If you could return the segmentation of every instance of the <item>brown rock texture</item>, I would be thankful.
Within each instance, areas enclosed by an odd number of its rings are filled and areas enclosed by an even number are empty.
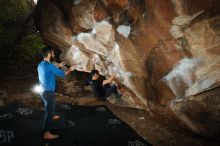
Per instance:
[[[102,75],[108,76],[117,71],[117,78],[116,82],[124,88],[123,106],[133,107],[153,111],[165,111],[170,108],[173,114],[177,116],[186,125],[196,133],[219,139],[219,124],[220,114],[219,107],[220,65],[220,0],[156,0],[73,0],[39,0],[36,8],[37,12],[36,21],[37,26],[46,44],[62,51],[60,58],[69,64],[76,64],[79,71],[89,72],[94,68],[98,69]],[[114,103],[120,106],[120,102],[114,101]]]

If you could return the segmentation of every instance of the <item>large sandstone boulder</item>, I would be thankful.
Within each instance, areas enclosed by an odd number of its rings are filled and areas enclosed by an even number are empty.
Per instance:
[[[189,128],[198,133],[208,136],[213,136],[217,139],[216,129],[219,129],[218,120],[214,119],[220,119],[219,102],[212,103],[208,101],[218,101],[219,95],[212,92],[218,93],[220,84],[220,34],[220,0],[206,0],[202,1],[196,0],[161,0],[157,1],[149,0],[64,0],[38,0],[37,10],[36,24],[46,44],[60,50],[61,52],[60,58],[69,64],[76,64],[79,71],[89,72],[94,68],[98,69],[102,75],[108,76],[117,71],[117,78],[116,82],[124,88],[124,95],[123,100],[128,102],[124,105],[151,111],[158,110],[165,110],[170,107],[174,114],[182,120]],[[209,118],[204,117],[204,113],[210,114]],[[213,127],[208,128],[209,123],[213,123]],[[120,102],[114,101],[114,103],[120,106]],[[209,106],[213,106],[212,110],[209,110]],[[204,129],[209,131],[206,135]]]

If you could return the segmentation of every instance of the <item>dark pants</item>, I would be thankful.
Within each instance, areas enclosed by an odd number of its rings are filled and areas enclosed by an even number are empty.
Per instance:
[[[119,93],[116,85],[114,84],[111,85],[111,86],[105,89],[105,98],[109,97],[110,95],[111,97],[111,94],[115,93],[113,94],[118,95]]]
[[[55,92],[50,91],[46,91],[42,93],[41,96],[42,99],[44,103],[45,111],[43,123],[43,132],[50,131],[50,126],[53,119],[54,112],[55,108]]]

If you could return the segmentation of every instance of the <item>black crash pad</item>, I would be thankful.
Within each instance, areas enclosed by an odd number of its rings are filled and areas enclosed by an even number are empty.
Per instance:
[[[56,111],[62,117],[58,120],[53,122],[51,127],[53,128],[52,133],[61,135],[58,139],[54,140],[48,141],[42,139],[42,128],[43,111],[37,110],[30,107],[26,107],[18,104],[13,104],[6,107],[0,109],[0,146],[151,146],[148,142],[141,137],[131,128],[124,122],[117,117],[105,106],[78,106],[60,103],[56,105]]]

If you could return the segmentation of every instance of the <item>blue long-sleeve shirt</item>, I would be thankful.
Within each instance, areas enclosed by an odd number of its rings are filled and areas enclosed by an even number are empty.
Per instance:
[[[40,84],[44,91],[55,91],[55,84],[56,86],[55,77],[58,76],[64,78],[65,74],[64,71],[63,71],[55,66],[55,65],[49,62],[45,61],[41,61],[38,66],[37,71],[38,69],[38,76]]]

